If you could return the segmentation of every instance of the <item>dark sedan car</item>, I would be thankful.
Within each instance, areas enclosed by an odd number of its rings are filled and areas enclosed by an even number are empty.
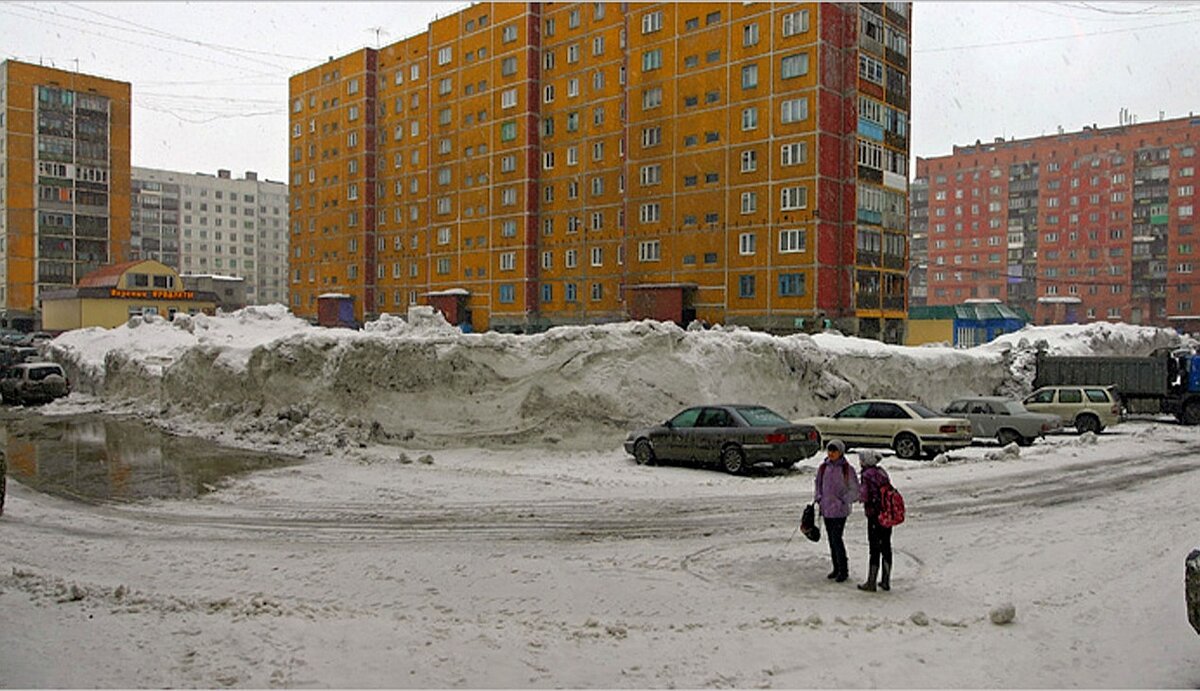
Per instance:
[[[624,442],[625,451],[634,456],[638,464],[652,464],[659,460],[686,461],[720,465],[727,472],[737,474],[758,463],[770,462],[778,467],[785,468],[816,453],[820,447],[819,433],[813,425],[795,424],[766,407],[755,405],[711,405],[688,408],[661,425],[632,431]]]

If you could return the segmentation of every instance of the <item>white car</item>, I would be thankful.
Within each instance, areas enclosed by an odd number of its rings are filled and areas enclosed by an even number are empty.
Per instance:
[[[863,400],[852,403],[830,417],[817,417],[792,420],[797,424],[810,424],[817,428],[824,443],[833,438],[841,439],[849,447],[891,447],[900,458],[910,459],[969,446],[973,438],[971,424],[968,420],[946,416],[914,401],[883,400]]]

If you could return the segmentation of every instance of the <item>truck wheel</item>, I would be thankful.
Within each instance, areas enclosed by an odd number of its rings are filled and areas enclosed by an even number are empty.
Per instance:
[[[1187,425],[1196,425],[1200,424],[1200,400],[1191,400],[1185,404],[1180,422]]]

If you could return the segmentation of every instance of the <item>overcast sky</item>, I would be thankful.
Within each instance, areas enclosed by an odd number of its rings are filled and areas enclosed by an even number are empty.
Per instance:
[[[254,171],[273,180],[287,180],[287,80],[290,75],[367,45],[385,44],[420,31],[436,16],[464,8],[466,3],[209,3],[116,3],[0,2],[0,56],[128,81],[133,85],[133,165],[193,172]],[[1115,125],[1126,107],[1142,122],[1200,111],[1200,64],[1195,49],[1200,3],[1065,2],[961,3],[918,2],[913,9],[912,154],[926,156],[949,153],[952,146],[1001,136],[1017,138],[1080,129],[1084,124]]]

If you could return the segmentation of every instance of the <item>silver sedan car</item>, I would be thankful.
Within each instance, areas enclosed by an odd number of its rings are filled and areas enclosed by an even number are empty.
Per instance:
[[[1022,446],[1028,446],[1037,438],[1051,432],[1061,431],[1063,427],[1062,419],[1056,415],[1036,413],[1027,410],[1021,402],[1001,397],[984,396],[958,399],[950,403],[945,409],[946,414],[969,419],[975,438],[995,438],[1002,446],[1015,442]]]
[[[820,449],[820,437],[815,427],[791,422],[768,408],[757,405],[709,405],[688,408],[660,425],[635,430],[626,437],[624,448],[642,466],[661,460],[685,461],[719,465],[727,472],[737,475],[756,463],[769,462],[781,468],[789,467],[798,461],[814,455]]]

